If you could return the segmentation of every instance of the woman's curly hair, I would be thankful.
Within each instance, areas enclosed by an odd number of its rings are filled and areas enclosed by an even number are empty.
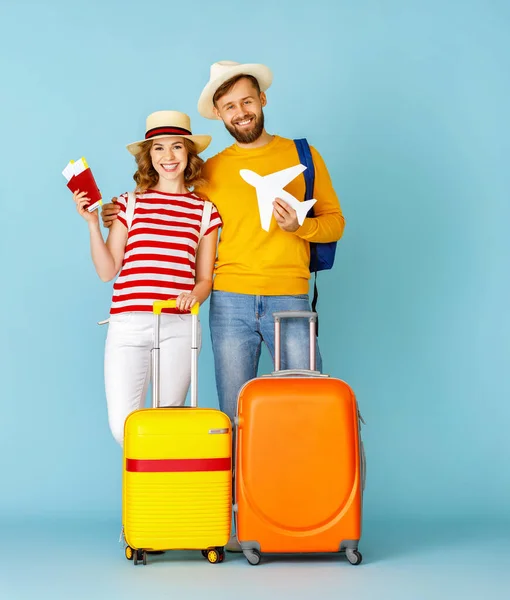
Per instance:
[[[150,151],[154,140],[149,140],[141,143],[139,152],[135,156],[138,169],[133,176],[134,181],[136,182],[138,191],[145,191],[156,186],[160,177],[153,166]],[[198,156],[194,142],[186,138],[183,138],[184,144],[188,152],[188,160],[186,168],[184,172],[184,182],[187,189],[200,187],[205,184],[201,174],[204,161]]]

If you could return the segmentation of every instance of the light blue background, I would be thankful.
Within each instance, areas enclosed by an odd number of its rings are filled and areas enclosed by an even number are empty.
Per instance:
[[[212,154],[232,142],[220,123],[200,119],[195,105],[213,62],[226,59],[269,64],[275,73],[266,111],[268,131],[289,137],[306,136],[325,158],[348,222],[333,271],[320,275],[321,344],[327,371],[348,381],[356,391],[363,416],[368,465],[365,518],[509,518],[510,325],[509,212],[509,135],[510,9],[507,1],[422,2],[317,0],[313,2],[268,1],[246,4],[223,2],[30,2],[3,0],[0,7],[0,130],[2,291],[1,296],[1,376],[0,513],[4,516],[120,516],[121,455],[107,428],[102,373],[103,346],[106,330],[94,324],[107,315],[111,288],[97,279],[89,255],[87,227],[76,213],[61,171],[70,159],[86,155],[106,198],[132,188],[133,161],[124,146],[143,135],[146,114],[167,107],[190,113],[194,131],[213,134]],[[216,406],[210,344],[207,336],[200,362],[200,402],[205,406]],[[206,309],[202,319],[208,335]]]

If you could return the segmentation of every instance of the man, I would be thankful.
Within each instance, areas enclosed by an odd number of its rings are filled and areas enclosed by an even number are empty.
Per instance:
[[[314,199],[314,217],[305,219],[300,227],[295,209],[278,198],[274,198],[273,218],[268,232],[261,227],[256,191],[240,175],[240,169],[249,169],[263,176],[297,165],[300,161],[293,141],[269,133],[265,130],[263,109],[267,103],[266,91],[272,83],[272,72],[265,66],[224,61],[212,64],[209,83],[205,86],[198,103],[199,113],[206,118],[221,120],[236,142],[207,161],[202,172],[208,184],[196,191],[209,198],[218,209],[223,222],[218,248],[218,256],[209,314],[217,386],[220,408],[233,419],[236,413],[238,394],[243,384],[257,376],[262,340],[274,356],[274,326],[272,313],[284,310],[310,310],[308,295],[309,269],[309,242],[330,242],[339,240],[344,230],[344,219],[324,161],[315,149],[311,148],[315,171]],[[281,368],[309,369],[309,328],[307,320],[291,319],[282,324]],[[302,199],[305,194],[305,179],[300,175],[285,187],[295,198]],[[115,205],[109,204],[102,208],[104,226],[109,226],[116,212]],[[234,536],[227,546],[228,550],[240,550]],[[321,370],[321,357],[317,347],[317,369]]]

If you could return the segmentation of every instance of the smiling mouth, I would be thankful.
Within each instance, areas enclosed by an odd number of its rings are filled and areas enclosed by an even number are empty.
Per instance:
[[[164,170],[166,172],[174,172],[177,168],[179,164],[180,163],[173,163],[171,164],[161,164],[161,166]]]
[[[253,122],[254,118],[255,117],[251,117],[249,118],[241,120],[243,121],[238,121],[233,124],[236,125],[234,126],[243,128],[248,126]]]

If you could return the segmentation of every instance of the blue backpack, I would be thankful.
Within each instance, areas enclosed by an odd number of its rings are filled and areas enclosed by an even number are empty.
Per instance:
[[[323,270],[330,270],[333,266],[335,257],[337,242],[332,242],[322,243],[310,242],[310,272],[314,274],[314,293],[312,303],[312,310],[316,313],[316,306],[318,298],[317,281],[317,272]],[[307,167],[303,174],[305,179],[306,188],[305,195],[305,200],[309,200],[313,198],[315,175],[315,171],[310,148],[306,139],[294,139],[301,164]],[[314,217],[314,211],[312,206],[307,216]]]

